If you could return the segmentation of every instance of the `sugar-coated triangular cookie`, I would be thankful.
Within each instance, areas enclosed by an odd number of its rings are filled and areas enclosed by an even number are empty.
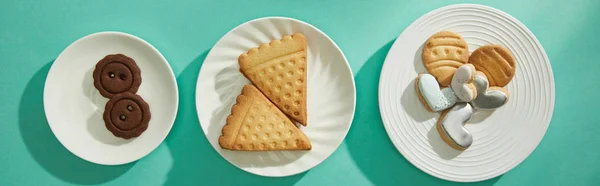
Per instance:
[[[300,33],[285,36],[280,40],[274,40],[267,44],[262,44],[260,47],[251,49],[247,52],[240,55],[238,60],[240,67],[240,71],[278,107],[287,115],[305,126],[307,125],[306,86],[306,59],[307,53],[306,40],[304,35]]]
[[[310,142],[304,133],[283,113],[274,105],[253,85],[245,85],[241,93],[237,98],[237,103],[231,108],[231,115],[227,117],[226,124],[222,130],[222,134],[219,139],[220,146],[225,149],[245,151],[261,151],[284,150],[310,150],[312,147]]]

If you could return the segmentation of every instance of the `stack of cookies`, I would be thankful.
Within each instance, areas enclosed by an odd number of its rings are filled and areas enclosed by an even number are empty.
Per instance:
[[[438,131],[443,140],[457,150],[464,150],[472,145],[473,139],[469,131],[463,126],[470,120],[474,109],[483,110],[491,110],[499,108],[508,102],[509,96],[508,90],[504,88],[513,78],[516,70],[516,63],[510,51],[501,45],[485,45],[478,48],[470,56],[467,43],[459,34],[449,31],[442,31],[433,35],[426,41],[422,54],[423,64],[429,73],[419,75],[416,80],[416,89],[420,100],[428,111],[433,112],[443,111],[437,123]]]
[[[227,118],[219,140],[220,146],[225,149],[243,151],[301,150],[309,150],[313,147],[306,136],[291,119],[307,127],[306,84],[306,61],[307,49],[305,35],[298,33],[292,35],[288,35],[279,40],[275,40],[261,45],[257,48],[253,48],[239,56],[238,61],[241,73],[253,83],[244,86],[242,92],[237,98],[237,102],[231,109],[231,114]]]
[[[115,54],[106,56],[97,63],[93,73],[94,85],[101,95],[109,99],[103,114],[103,118],[106,128],[115,136],[127,139],[140,136],[147,128],[151,116],[149,106],[140,96],[136,94],[142,81],[141,76],[141,71],[133,59],[122,54]]]

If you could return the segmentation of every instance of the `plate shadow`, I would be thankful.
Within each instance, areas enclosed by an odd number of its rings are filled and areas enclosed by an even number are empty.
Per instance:
[[[429,73],[426,69],[423,64],[422,55],[422,53],[425,43],[424,41],[419,48],[415,51],[414,62],[414,68],[416,73],[418,74],[425,73]]]
[[[427,134],[427,138],[434,152],[438,154],[438,156],[442,158],[443,159],[449,160],[454,158],[461,154],[464,151],[459,151],[454,149],[450,146],[441,138],[439,133],[437,129],[437,124],[431,127]]]
[[[49,70],[54,60],[52,60],[37,71],[27,84],[20,101],[19,110],[19,127],[23,141],[32,157],[50,174],[62,180],[73,184],[88,185],[105,183],[119,177],[129,170],[136,162],[123,165],[111,166],[100,165],[88,162],[76,156],[63,147],[52,132],[46,119],[43,103],[43,94],[45,81]]]
[[[478,109],[474,110],[474,113],[471,119],[468,123],[467,121],[467,125],[470,124],[478,124],[484,121],[493,114],[496,110],[476,110]]]
[[[414,78],[404,90],[401,96],[401,104],[404,109],[411,118],[418,122],[423,122],[431,119],[432,118],[439,117],[439,113],[431,112],[427,111],[423,103],[419,100],[415,85],[417,76]]]
[[[112,145],[116,146],[126,144],[131,142],[136,138],[129,139],[125,139],[114,136],[111,132],[106,129],[103,117],[105,106],[109,99],[102,97],[93,84],[94,82],[93,73],[96,68],[90,68],[84,77],[82,84],[82,90],[84,95],[89,98],[97,109],[92,115],[90,115],[87,121],[87,129],[90,134],[97,140],[105,144]]]

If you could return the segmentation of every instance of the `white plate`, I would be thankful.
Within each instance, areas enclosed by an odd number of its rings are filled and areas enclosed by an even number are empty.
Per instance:
[[[549,61],[542,47],[533,34],[520,22],[502,11],[483,5],[461,4],[443,7],[424,15],[409,26],[398,38],[390,50],[384,64],[380,78],[379,93],[379,101],[382,118],[387,132],[394,145],[407,160],[426,173],[442,179],[461,182],[471,182],[489,179],[501,175],[518,165],[535,149],[543,137],[549,125],[554,106],[554,79]],[[512,51],[517,62],[516,76],[507,86],[511,97],[507,104],[494,112],[478,112],[466,126],[475,138],[472,146],[462,153],[451,148],[441,140],[435,127],[439,113],[428,113],[417,97],[414,82],[418,73],[426,73],[421,59],[422,45],[432,34],[445,29],[457,32],[463,36],[469,45],[471,52],[480,46],[493,43],[502,44]]]
[[[46,80],[44,90],[44,109],[49,124],[54,134],[63,146],[77,156],[88,161],[99,164],[110,165],[124,164],[140,159],[156,148],[166,137],[173,125],[178,106],[178,91],[174,75],[166,59],[151,45],[145,41],[132,35],[118,32],[101,32],[86,36],[74,42],[63,51],[53,63]],[[134,59],[141,70],[142,82],[137,93],[149,104],[152,117],[146,130],[141,136],[127,140],[113,136],[105,127],[102,117],[107,98],[102,97],[94,86],[92,74],[98,61],[107,55],[121,53]]]
[[[216,151],[232,164],[244,170],[258,175],[278,177],[301,173],[319,164],[335,151],[345,137],[350,127],[355,109],[356,96],[353,76],[348,63],[342,52],[328,36],[310,24],[294,19],[278,17],[268,17],[249,21],[233,29],[220,39],[210,51],[201,68],[196,89],[196,101],[198,116],[202,128],[209,141]],[[303,33],[306,37],[308,46],[307,61],[307,96],[308,126],[299,128],[307,135],[313,146],[312,151],[253,152],[235,152],[222,149],[218,143],[218,138],[225,123],[225,119],[230,113],[231,106],[235,103],[235,99],[241,92],[243,85],[251,83],[239,71],[238,56],[252,48],[296,32]]]

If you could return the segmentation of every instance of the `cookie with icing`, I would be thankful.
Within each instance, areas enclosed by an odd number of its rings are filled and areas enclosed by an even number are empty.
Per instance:
[[[477,98],[475,100],[471,101],[471,105],[476,109],[487,110],[491,110],[499,108],[507,103],[509,99],[509,94],[508,90],[502,87],[489,87],[489,84],[485,74],[483,72],[477,71],[474,83],[476,87],[478,94]]]
[[[420,101],[425,107],[428,111],[433,112],[441,111],[451,107],[459,100],[452,89],[448,87],[440,89],[439,85],[435,77],[429,74],[420,74],[415,81],[416,90]]]
[[[475,85],[472,83],[475,78],[475,67],[471,64],[466,64],[459,67],[456,71],[454,75],[450,86],[455,93],[459,100],[463,102],[469,102],[473,100],[477,97],[477,91]]]
[[[135,61],[131,58],[122,54],[112,54],[106,56],[97,63],[93,73],[94,85],[101,95],[107,98],[111,98],[121,93],[127,92],[136,93],[142,81],[141,76],[141,72]]]
[[[469,104],[465,103],[458,103],[451,108],[443,112],[438,120],[437,125],[437,130],[441,137],[446,143],[452,147],[457,150],[464,150],[470,147],[473,142],[473,138],[471,134],[464,126],[471,118],[473,113],[473,109]]]

